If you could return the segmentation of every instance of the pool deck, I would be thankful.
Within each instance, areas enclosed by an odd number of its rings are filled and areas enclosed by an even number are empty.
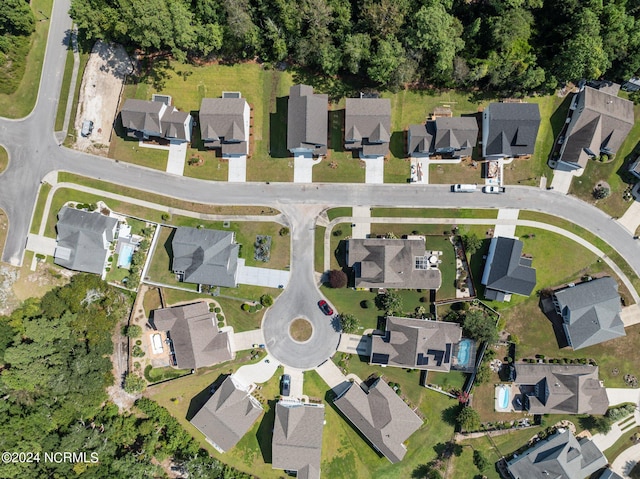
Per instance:
[[[521,404],[519,407],[516,403],[516,398],[521,395],[520,389],[518,385],[514,384],[500,384],[495,387],[494,398],[494,408],[496,412],[522,412],[523,410]],[[505,387],[509,390],[509,403],[507,408],[502,408],[499,402],[499,391]]]

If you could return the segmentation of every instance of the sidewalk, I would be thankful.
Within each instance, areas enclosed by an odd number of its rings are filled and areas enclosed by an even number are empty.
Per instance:
[[[503,221],[494,227],[494,237],[498,236],[502,237],[515,238],[515,232],[520,209],[503,208],[498,211],[497,221]]]

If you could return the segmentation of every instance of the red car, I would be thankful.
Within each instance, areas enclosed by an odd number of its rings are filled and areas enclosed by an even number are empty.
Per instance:
[[[327,302],[323,299],[318,302],[319,309],[320,308],[324,314],[329,316],[333,315],[333,311],[332,309]]]

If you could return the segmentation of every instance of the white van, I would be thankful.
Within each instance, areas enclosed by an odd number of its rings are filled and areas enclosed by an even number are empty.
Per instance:
[[[452,191],[455,192],[465,192],[469,193],[474,192],[478,189],[476,184],[456,184],[452,186]]]

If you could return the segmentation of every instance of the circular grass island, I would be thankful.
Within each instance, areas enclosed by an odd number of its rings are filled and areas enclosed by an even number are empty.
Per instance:
[[[313,332],[313,328],[311,323],[306,319],[302,318],[298,318],[293,320],[290,324],[289,332],[291,337],[294,341],[300,342],[304,342],[310,339]]]

